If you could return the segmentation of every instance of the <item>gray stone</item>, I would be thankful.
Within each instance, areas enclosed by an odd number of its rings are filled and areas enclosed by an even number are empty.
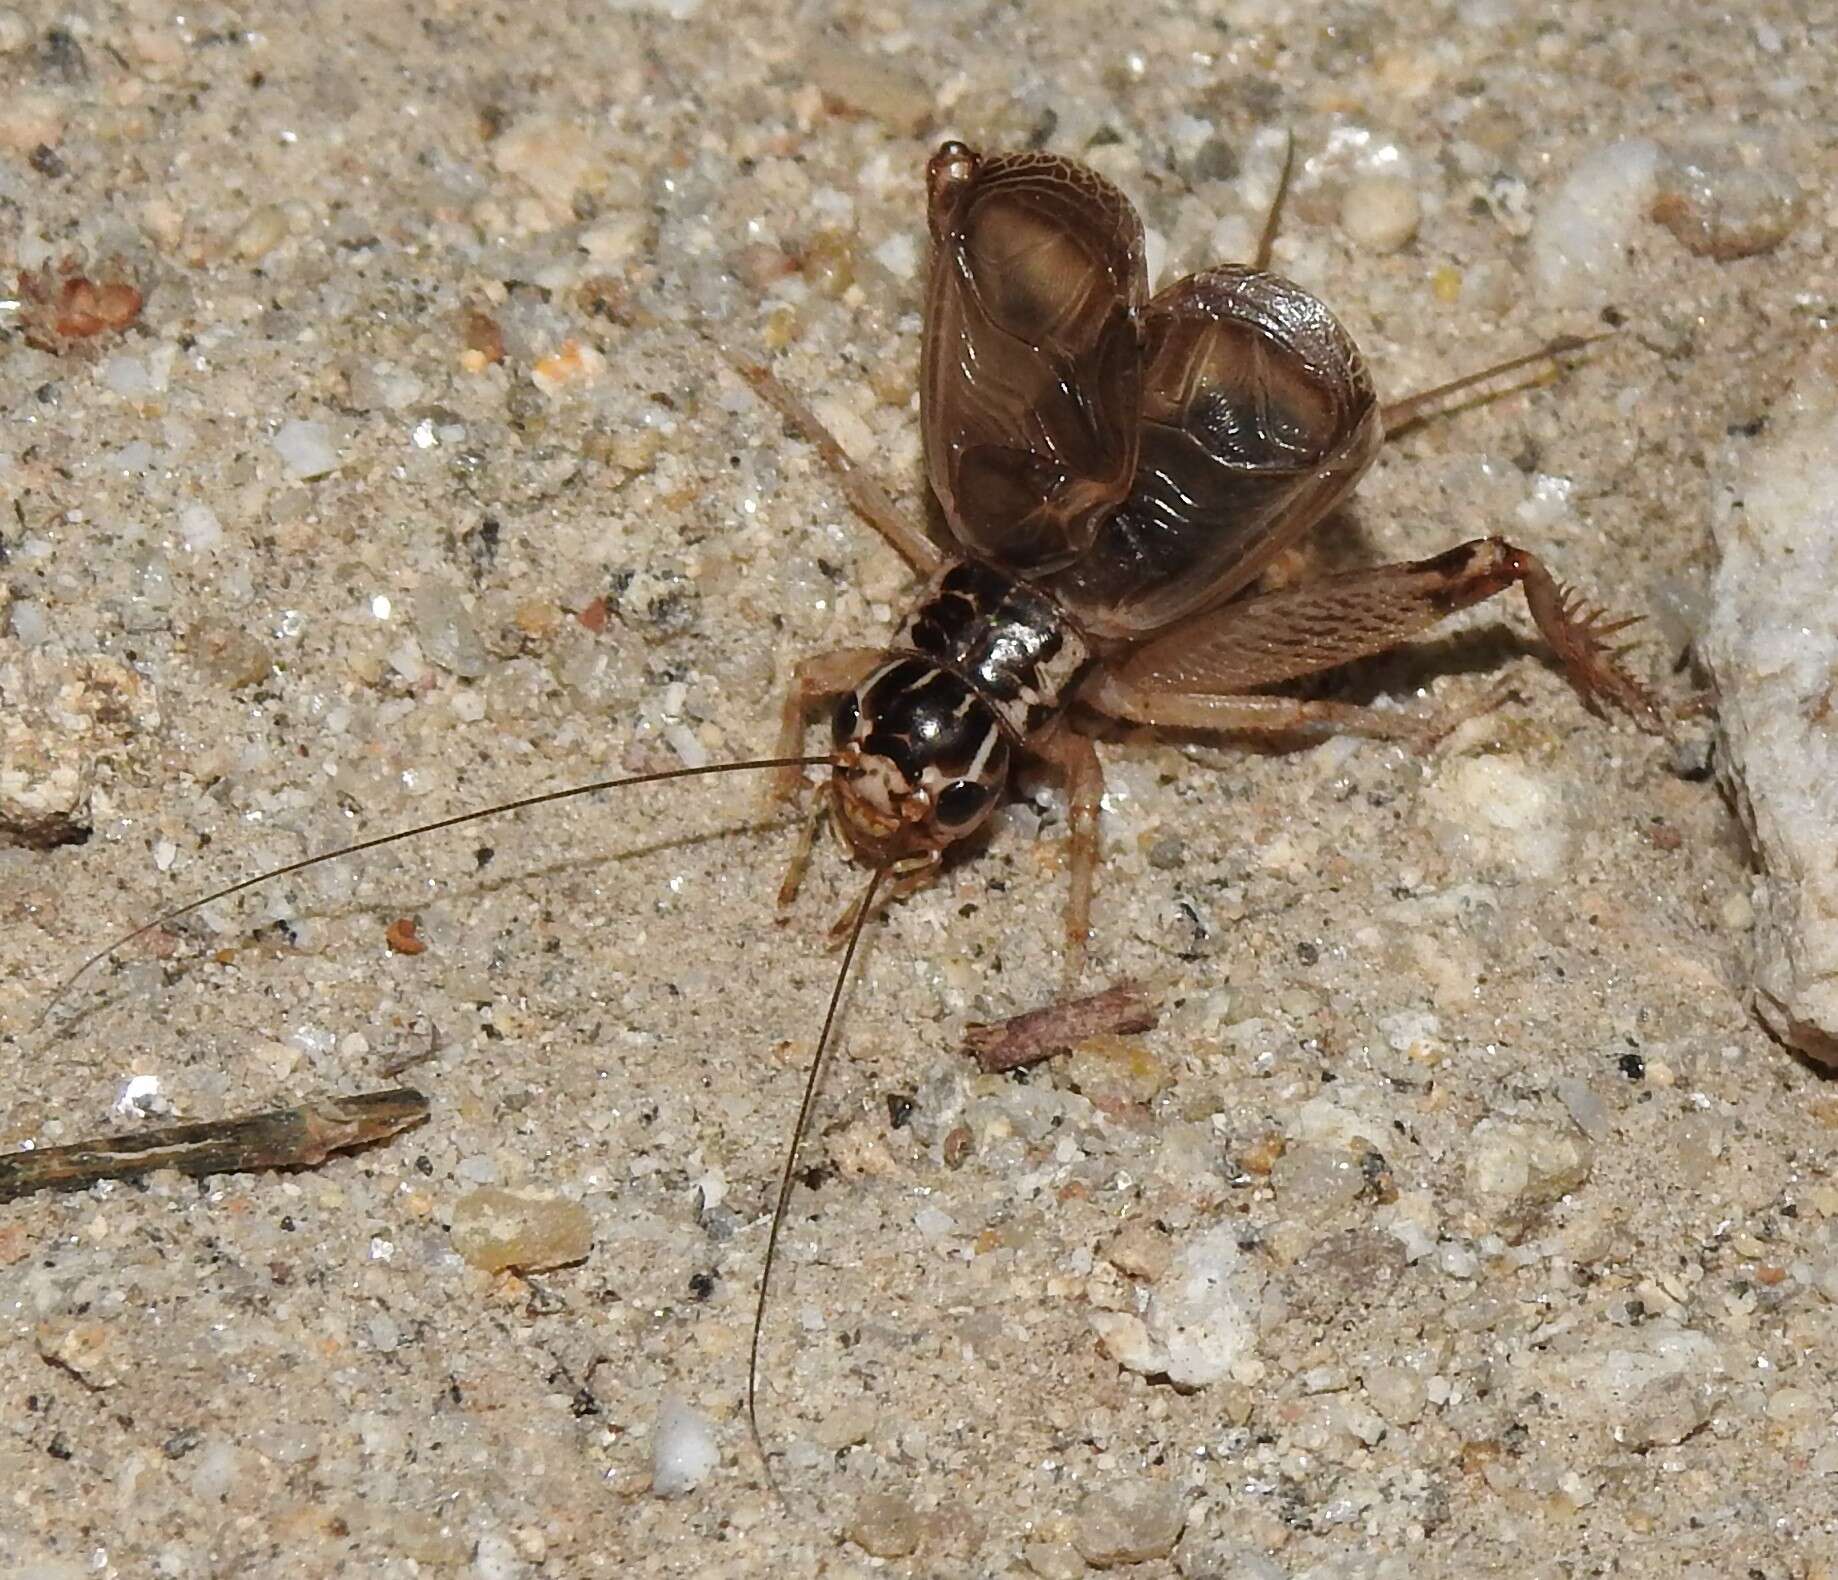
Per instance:
[[[1097,1491],[1088,1496],[1078,1511],[1074,1540],[1079,1552],[1093,1567],[1106,1568],[1164,1558],[1172,1552],[1185,1524],[1186,1500],[1180,1488],[1163,1482],[1131,1481]]]

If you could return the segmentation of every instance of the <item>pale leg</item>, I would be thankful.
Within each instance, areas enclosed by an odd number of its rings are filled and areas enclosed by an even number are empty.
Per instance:
[[[1400,742],[1425,750],[1461,721],[1459,717],[1271,695],[1218,695],[1170,692],[1134,685],[1114,675],[1106,675],[1084,689],[1079,700],[1109,718],[1167,728],[1255,734],[1325,736],[1340,734]]]
[[[838,476],[852,507],[915,569],[928,577],[941,568],[949,557],[926,532],[903,515],[878,480],[856,463],[804,402],[767,367],[728,354],[737,372],[813,447]]]
[[[784,697],[777,755],[788,757],[801,754],[810,717],[817,707],[855,688],[871,671],[883,655],[878,649],[856,647],[831,650],[803,657],[794,665],[792,681]],[[802,768],[794,765],[781,769],[774,775],[768,795],[772,801],[792,801],[807,784]]]
[[[1068,803],[1069,887],[1066,915],[1065,981],[1067,993],[1075,992],[1084,974],[1088,956],[1091,912],[1096,869],[1100,853],[1100,812],[1105,783],[1101,763],[1090,740],[1062,726],[1058,731],[1030,748],[1059,771],[1065,783]]]
[[[805,733],[813,710],[859,684],[883,655],[872,648],[841,648],[807,656],[797,662],[783,701],[778,756],[793,757],[803,752]],[[811,808],[779,889],[778,904],[782,912],[792,904],[809,862],[819,825],[827,814],[827,805],[821,802]],[[801,766],[789,765],[776,771],[767,792],[769,810],[781,804],[795,802],[808,784]]]

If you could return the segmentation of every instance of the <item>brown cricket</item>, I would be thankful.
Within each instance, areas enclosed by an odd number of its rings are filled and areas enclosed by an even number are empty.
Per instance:
[[[906,519],[768,371],[740,370],[838,466],[851,501],[925,582],[890,642],[811,655],[797,665],[775,757],[665,771],[548,792],[357,842],[232,884],[163,915],[90,957],[60,988],[130,939],[263,881],[415,835],[598,790],[749,769],[778,769],[778,793],[795,797],[807,766],[828,765],[819,808],[872,875],[836,929],[844,948],[783,1165],[759,1280],[747,1384],[748,1422],[770,1481],[773,1475],[757,1420],[758,1360],[770,1275],[821,1070],[856,947],[878,896],[905,895],[933,880],[950,850],[977,832],[1007,793],[1018,761],[1043,762],[1063,778],[1069,810],[1068,981],[1081,977],[1088,945],[1104,775],[1087,720],[1278,736],[1349,733],[1427,746],[1449,727],[1447,718],[1290,696],[1270,689],[1386,650],[1515,584],[1567,678],[1586,703],[1621,710],[1648,732],[1667,733],[1668,715],[1608,641],[1633,621],[1609,619],[1563,587],[1535,555],[1499,537],[1476,538],[1427,559],[1382,565],[1270,590],[1258,584],[1273,561],[1345,498],[1393,430],[1451,392],[1583,344],[1572,338],[1391,405],[1380,404],[1358,347],[1318,299],[1266,269],[1274,215],[1254,266],[1217,265],[1149,293],[1141,222],[1125,196],[1086,165],[1040,152],[983,154],[947,141],[926,170],[932,258],[919,387],[927,473],[950,534],[945,542]],[[802,749],[809,716],[829,705],[831,750],[813,757]]]

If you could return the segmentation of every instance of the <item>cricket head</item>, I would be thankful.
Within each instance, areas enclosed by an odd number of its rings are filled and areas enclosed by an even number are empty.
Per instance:
[[[839,701],[832,719],[833,773],[830,783],[832,814],[842,836],[859,859],[874,866],[912,871],[938,863],[946,849],[977,831],[998,804],[1009,778],[1009,745],[992,710],[962,678],[922,658],[900,656],[884,664]]]

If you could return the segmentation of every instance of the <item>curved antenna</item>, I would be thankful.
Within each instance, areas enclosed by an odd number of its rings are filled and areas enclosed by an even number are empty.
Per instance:
[[[612,789],[739,771],[820,765],[830,761],[827,755],[808,756],[798,755],[677,768],[600,781],[539,793],[364,839],[345,846],[307,856],[226,885],[164,913],[118,937],[87,957],[60,981],[33,1025],[40,1029],[66,994],[90,969],[122,947],[205,906],[280,877],[397,842],[505,814]]]
[[[757,1417],[757,1390],[761,1339],[773,1265],[792,1190],[799,1152],[815,1100],[828,1043],[861,934],[873,911],[876,892],[890,869],[885,867],[875,869],[857,906],[808,1073],[782,1171],[760,1278],[750,1345],[746,1398],[750,1434],[770,1487],[783,1506],[787,1499],[773,1472]]]
[[[1266,215],[1253,261],[1253,267],[1260,271],[1268,270],[1279,229],[1281,216],[1292,180],[1295,158],[1295,139],[1293,130],[1286,129],[1285,153],[1276,188]]]

